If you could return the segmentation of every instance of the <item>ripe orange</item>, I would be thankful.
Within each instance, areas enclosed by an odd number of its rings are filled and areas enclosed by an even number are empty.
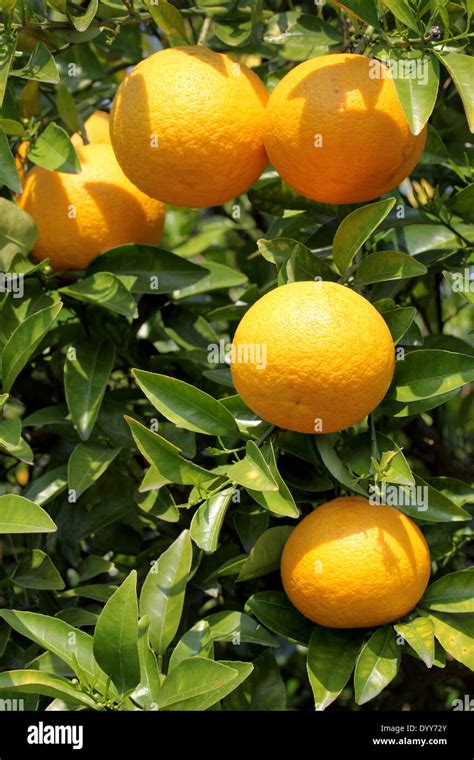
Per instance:
[[[263,142],[263,120],[268,94],[259,77],[243,64],[237,63],[224,54],[216,53],[202,46],[168,48],[142,61],[122,82],[115,98],[111,114],[111,139],[118,161],[131,181],[145,193],[162,201],[180,206],[205,207],[221,204],[243,193],[260,175],[267,163]]]
[[[75,146],[83,169],[79,174],[68,174],[49,171],[40,167],[34,167],[27,175],[22,196],[18,199],[18,204],[34,218],[39,230],[39,236],[32,255],[38,260],[49,258],[53,270],[85,269],[98,255],[111,248],[128,243],[140,243],[159,244],[164,222],[164,208],[161,203],[144,195],[125,177],[116,160],[111,146],[104,144],[92,144],[81,147]]]
[[[84,127],[87,137],[89,143],[110,144],[110,137],[109,124],[110,118],[108,113],[98,110],[91,115],[84,123]],[[75,146],[83,147],[84,143],[81,134],[78,133],[72,136],[71,140]]]
[[[267,106],[264,141],[270,160],[284,181],[297,192],[317,201],[336,204],[361,202],[373,199],[398,186],[414,168],[424,148],[426,137],[426,127],[417,137],[411,133],[388,68],[378,61],[361,55],[334,54],[314,58],[299,65],[283,78],[272,93]]]
[[[370,627],[392,622],[407,614],[417,603],[425,591],[430,575],[430,552],[423,535],[412,519],[393,507],[382,505],[372,505],[364,498],[352,496],[333,500],[317,508],[300,522],[290,535],[284,549],[281,561],[281,576],[286,593],[297,609],[309,619],[324,626],[338,628]]]
[[[290,283],[270,291],[251,306],[238,325],[232,345],[231,370],[234,384],[243,401],[262,418],[282,428],[305,433],[325,433],[337,431],[359,422],[379,404],[389,387],[394,369],[394,346],[390,332],[383,318],[369,302],[349,288],[332,282],[305,281]]]

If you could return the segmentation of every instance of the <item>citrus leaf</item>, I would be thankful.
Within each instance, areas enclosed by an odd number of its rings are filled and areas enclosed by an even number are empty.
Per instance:
[[[394,625],[395,631],[409,644],[425,663],[428,668],[431,668],[434,662],[435,654],[435,649],[434,628],[431,620],[427,617],[419,617],[407,623],[402,623]]]
[[[92,710],[97,709],[97,703],[90,697],[79,689],[71,685],[69,681],[65,679],[49,673],[44,673],[37,670],[23,669],[25,670],[15,670],[4,672],[0,674],[0,693],[6,690],[14,692],[18,691],[23,694],[39,694],[69,702],[78,703]]]
[[[9,494],[0,496],[0,534],[29,533],[53,532],[57,530],[56,526],[48,514],[40,507],[28,499],[18,495]]]
[[[278,484],[273,476],[269,466],[260,450],[253,441],[246,442],[246,453],[244,458],[223,468],[223,471],[229,479],[247,488],[259,491],[278,491]]]
[[[209,435],[238,435],[238,428],[230,412],[215,399],[203,391],[185,382],[172,377],[139,370],[131,370],[138,385],[156,409],[174,424],[185,429]]]
[[[408,3],[404,0],[382,0],[383,5],[387,7],[395,17],[411,30],[418,33],[420,30],[415,16]]]
[[[439,65],[437,60],[433,55],[420,53],[418,50],[416,55],[411,52],[396,50],[392,48],[390,52],[390,61],[393,81],[401,104],[409,124],[412,134],[419,135],[428,121],[436,102],[439,83]]]
[[[3,129],[0,126],[0,186],[4,185],[14,192],[20,194],[22,193],[22,188],[16,164],[11,151],[8,139]]]
[[[68,463],[68,471],[67,476],[69,489],[75,492],[76,499],[90,487],[97,480],[101,477],[114,460],[120,451],[120,449],[112,449],[90,443],[79,443],[70,455]]]
[[[281,555],[285,544],[289,536],[293,529],[291,526],[278,526],[266,530],[257,540],[239,574],[237,581],[244,581],[265,575],[279,568]]]
[[[411,256],[402,253],[391,251],[384,251],[370,254],[362,259],[356,270],[355,278],[355,282],[358,286],[362,286],[379,282],[403,279],[420,276],[424,274],[428,271],[426,267]]]
[[[470,614],[444,614],[440,612],[434,612],[430,614],[430,618],[433,623],[436,637],[444,649],[455,659],[463,664],[472,671],[474,671],[474,649],[473,645],[474,633],[474,615]]]
[[[191,537],[200,548],[207,552],[216,552],[218,545],[220,531],[222,527],[227,510],[231,502],[235,490],[231,487],[224,490],[212,496],[201,505],[194,515],[191,522],[190,531]]]
[[[12,256],[18,253],[25,255],[32,249],[37,239],[38,231],[35,223],[31,217],[26,212],[16,205],[4,198],[0,198],[0,251],[8,256]]]
[[[2,106],[6,90],[8,78],[14,58],[17,41],[17,35],[12,35],[2,34],[0,37],[0,108]]]
[[[438,55],[439,60],[443,63],[454,82],[464,106],[470,131],[474,133],[474,82],[472,74],[472,62],[470,56],[455,52],[451,52],[444,55]]]
[[[346,685],[354,668],[355,662],[362,644],[362,636],[356,632],[343,630],[332,630],[316,625],[310,640],[307,656],[307,671],[313,693],[316,711],[321,711],[325,709],[337,698]]]
[[[294,642],[307,646],[314,626],[296,610],[282,591],[265,591],[254,594],[246,603],[246,608],[266,627],[272,631]]]
[[[140,597],[140,614],[149,616],[150,623],[150,640],[154,650],[159,654],[164,654],[177,632],[181,617],[184,601],[185,592],[191,566],[192,554],[192,545],[189,530],[184,530],[178,537],[160,556],[153,564],[144,582]]]
[[[196,656],[212,659],[214,649],[209,624],[206,620],[199,620],[191,629],[184,634],[174,649],[169,662],[168,673],[169,673],[184,660]]]
[[[32,549],[22,555],[14,573],[14,580],[15,584],[23,588],[45,590],[59,590],[63,589],[65,585],[57,569],[48,554],[38,549]]]
[[[334,237],[333,246],[333,255],[334,261],[340,273],[344,275],[350,266],[356,254],[389,213],[396,202],[395,197],[362,206],[346,216],[339,226]]]
[[[91,434],[97,419],[110,375],[114,364],[115,350],[113,345],[106,340],[96,344],[87,338],[68,350],[64,368],[64,387],[67,404],[71,417],[82,440],[87,441]]]
[[[210,634],[212,641],[223,642],[230,642],[236,645],[243,643],[255,644],[265,646],[277,646],[277,642],[273,636],[250,616],[244,613],[236,611],[224,611],[215,613],[206,618],[209,628]]]
[[[119,694],[123,694],[136,687],[140,680],[140,667],[138,651],[138,607],[136,591],[137,571],[132,571],[105,604],[100,614],[95,628],[93,648],[95,659],[104,672],[110,676]]]
[[[66,131],[52,121],[28,149],[28,159],[37,165],[49,170],[76,174],[81,170],[79,159]]]
[[[370,638],[363,647],[357,659],[354,676],[355,697],[357,705],[362,705],[376,697],[395,677],[398,671],[400,663],[400,652],[401,648],[397,643],[394,631],[390,626],[382,626]]]
[[[470,355],[435,349],[423,349],[407,353],[403,360],[396,363],[393,385],[387,396],[399,402],[409,402],[441,395],[461,387],[468,382],[474,379],[474,358]]]
[[[426,609],[449,613],[474,613],[474,567],[459,571],[447,574],[437,580],[429,586],[419,603],[419,606]]]
[[[127,317],[134,318],[138,315],[136,302],[122,280],[114,274],[104,272],[94,274],[60,289],[61,293],[77,300],[96,305]]]

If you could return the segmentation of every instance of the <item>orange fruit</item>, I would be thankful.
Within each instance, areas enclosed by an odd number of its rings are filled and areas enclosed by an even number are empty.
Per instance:
[[[89,143],[110,144],[110,137],[109,124],[110,118],[108,113],[98,110],[91,115],[84,123],[84,127]],[[72,136],[71,140],[74,145],[80,147],[84,145],[84,142],[80,133],[78,133]]]
[[[423,151],[426,138],[426,126],[418,136],[411,134],[408,122],[399,101],[389,69],[377,60],[354,54],[334,54],[317,57],[298,65],[282,79],[271,94],[266,111],[264,142],[271,162],[287,184],[301,194],[317,201],[331,204],[354,203],[371,200],[397,187],[412,171]]]
[[[286,284],[269,292],[252,305],[240,322],[235,333],[231,354],[231,369],[233,382],[243,401],[260,417],[282,428],[304,433],[327,433],[341,430],[359,422],[379,404],[389,387],[394,372],[394,344],[389,330],[383,318],[369,302],[349,288],[332,282],[303,281]]]
[[[48,257],[53,270],[81,269],[86,268],[92,260],[108,249],[128,243],[140,243],[159,244],[164,222],[164,207],[160,202],[148,197],[140,191],[126,178],[116,160],[111,146],[104,144],[91,144],[76,148],[81,164],[81,173],[69,174],[49,171],[37,166],[28,173],[24,185],[24,191],[18,200],[19,205],[33,217],[39,229],[39,235],[33,251],[34,257],[40,261]]]
[[[260,78],[247,67],[234,61],[226,55],[214,52],[202,46],[166,48],[144,60],[127,76],[118,89],[111,112],[111,139],[118,161],[131,181],[145,193],[162,201],[180,206],[203,207],[218,205],[230,200],[247,190],[260,175],[267,163],[263,142],[263,122],[268,93]]]
[[[378,626],[397,620],[413,609],[425,591],[430,575],[430,553],[423,534],[411,519],[395,508],[384,505],[373,505],[361,497],[351,496],[336,499],[318,507],[301,521],[291,533],[284,548],[281,560],[281,573],[284,589],[292,603],[305,617],[324,626],[336,628],[354,628]]]

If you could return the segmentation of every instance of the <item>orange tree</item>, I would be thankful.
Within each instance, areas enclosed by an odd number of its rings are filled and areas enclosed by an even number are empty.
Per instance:
[[[351,0],[341,3],[213,0],[186,2],[1,0],[0,91],[1,449],[0,697],[21,699],[28,709],[208,710],[324,709],[333,702],[342,709],[450,709],[466,695],[474,660],[474,576],[470,544],[472,505],[472,401],[468,383],[474,379],[472,251],[474,238],[472,156],[473,96],[468,3],[439,0]],[[167,206],[163,240],[161,201],[181,204]],[[110,139],[107,114],[114,101]]]

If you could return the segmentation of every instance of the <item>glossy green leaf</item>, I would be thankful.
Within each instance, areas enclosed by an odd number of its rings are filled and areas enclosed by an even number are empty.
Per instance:
[[[287,697],[285,683],[281,675],[279,666],[272,652],[265,650],[252,662],[254,670],[239,688],[233,691],[222,704],[223,710],[262,712],[287,710]]]
[[[80,172],[80,164],[79,159],[66,131],[53,122],[51,122],[33,143],[28,151],[28,159],[37,165],[49,170],[75,174]]]
[[[435,654],[434,628],[431,620],[427,617],[418,617],[407,623],[402,623],[394,625],[395,631],[411,646],[424,662],[428,668],[431,668],[434,662]]]
[[[277,481],[272,474],[271,470],[259,448],[253,441],[247,441],[244,458],[223,468],[227,477],[238,484],[250,489],[260,491],[278,491],[279,489]]]
[[[12,418],[0,423],[0,448],[11,456],[30,464],[33,464],[34,456],[31,448],[21,436],[22,429],[21,422],[18,418]]]
[[[132,276],[136,279],[131,291],[137,293],[149,293],[153,294],[168,293],[194,284],[208,275],[208,270],[184,258],[154,246],[128,244],[112,249],[98,257],[91,263],[87,273],[109,272],[119,276]]]
[[[343,4],[342,10],[348,9],[360,18],[364,20],[369,24],[377,28],[380,26],[378,18],[377,5],[375,0],[345,0]]]
[[[68,680],[49,673],[44,673],[37,670],[23,669],[25,670],[13,670],[6,672],[0,673],[0,694],[6,690],[14,692],[18,692],[26,694],[41,694],[52,698],[80,704],[89,709],[97,709],[97,704],[93,699],[76,687],[72,686]]]
[[[215,475],[185,459],[180,454],[180,450],[166,439],[150,430],[131,418],[125,417],[129,425],[137,447],[150,464],[157,469],[165,482],[171,482],[186,485],[194,485],[198,487],[205,487],[205,484],[211,480],[215,479]]]
[[[69,5],[69,11],[68,15],[70,20],[78,32],[85,32],[91,25],[97,12],[99,5],[99,0],[90,0],[89,4],[84,12],[78,12],[77,6],[72,6],[75,10],[74,15],[71,11],[71,5]]]
[[[168,668],[168,674],[172,670],[184,660],[196,656],[213,659],[213,655],[214,649],[209,624],[206,620],[199,620],[193,627],[185,633],[175,647],[171,656]]]
[[[190,531],[191,536],[195,543],[202,549],[207,552],[215,552],[218,546],[220,533],[227,510],[231,502],[235,490],[231,487],[224,490],[212,496],[201,505],[195,513],[191,522]]]
[[[149,0],[145,0],[145,4],[151,14],[154,21],[163,31],[167,35],[178,39],[185,42],[187,41],[187,34],[184,19],[178,8],[166,0],[162,0],[158,3]]]
[[[388,392],[390,396],[399,402],[409,402],[441,395],[460,387],[474,379],[474,357],[464,354],[441,350],[431,349],[423,349],[408,353],[403,360],[396,363],[393,385],[393,390]]]
[[[474,183],[471,183],[452,196],[448,203],[449,209],[455,214],[467,222],[474,223]]]
[[[469,127],[471,132],[474,132],[474,79],[472,75],[472,61],[469,55],[465,55],[457,52],[451,52],[446,54],[438,56],[453,80],[464,106]]]
[[[0,126],[0,186],[4,185],[9,189],[16,193],[22,193],[22,188],[16,164],[11,151],[8,139],[3,129]]]
[[[8,35],[4,33],[0,37],[0,108],[1,108],[5,95],[8,78],[14,58],[17,41],[16,35]]]
[[[244,613],[236,611],[222,611],[210,615],[207,620],[212,641],[225,642],[230,642],[237,646],[243,643],[258,644],[264,646],[276,646],[277,642],[271,634],[250,616]]]
[[[282,591],[263,591],[255,594],[247,600],[246,607],[261,623],[272,631],[294,642],[307,646],[314,626],[310,621],[305,618],[296,610]]]
[[[337,630],[316,626],[310,639],[307,657],[307,671],[313,693],[316,711],[321,711],[326,709],[339,695],[346,685],[354,668],[355,662],[362,645],[362,635],[352,630]]]
[[[107,272],[99,272],[60,289],[61,293],[74,299],[95,305],[113,312],[132,318],[137,317],[137,303],[121,279],[115,275]]]
[[[279,32],[267,34],[264,38],[265,42],[272,44],[284,45],[292,49],[302,49],[306,51],[316,48],[326,50],[330,47],[336,45],[341,42],[341,36],[339,31],[333,26],[313,15],[305,14],[301,14],[295,22],[290,24],[286,30]]]
[[[57,529],[55,524],[48,514],[40,507],[28,499],[18,495],[9,494],[0,496],[0,533],[8,534],[21,533],[34,533],[53,532]]]
[[[362,206],[346,216],[339,226],[334,237],[333,246],[333,255],[334,261],[340,273],[345,274],[357,253],[368,239],[387,216],[395,204],[395,197]]]
[[[24,211],[16,205],[4,198],[0,198],[0,252],[8,256],[12,256],[17,253],[26,254],[32,249],[37,238],[38,232],[36,225],[32,218]]]
[[[97,480],[101,477],[112,463],[119,453],[121,449],[111,449],[91,443],[79,443],[70,455],[68,463],[68,486],[70,490],[75,492],[76,500]]]
[[[416,316],[416,309],[413,307],[398,307],[393,309],[385,310],[381,313],[388,326],[395,344],[399,343],[411,326]]]
[[[396,676],[400,664],[401,648],[397,643],[394,631],[389,625],[377,629],[363,647],[357,659],[354,676],[355,698],[357,704],[362,705],[376,697]]]
[[[415,135],[420,134],[432,113],[437,98],[439,82],[439,65],[437,60],[433,55],[420,53],[416,54],[398,49],[393,48],[390,52],[390,61],[393,81],[401,104],[408,121],[411,132]]]
[[[14,69],[11,73],[13,76],[29,80],[33,80],[51,84],[58,84],[60,80],[59,72],[54,58],[51,54],[46,45],[40,42],[36,47],[26,65],[19,69]]]
[[[414,32],[419,32],[420,30],[414,13],[406,0],[382,0],[384,6],[390,10],[393,15],[406,26]]]
[[[448,573],[437,580],[429,586],[419,603],[419,606],[426,609],[449,613],[474,613],[474,569],[473,567],[456,572]]]
[[[60,117],[70,132],[74,133],[79,132],[81,128],[81,124],[76,103],[73,95],[67,87],[63,84],[59,84],[56,90],[56,105],[58,113]]]
[[[1,361],[1,368],[4,390],[10,391],[18,375],[36,351],[42,340],[54,324],[62,307],[60,302],[33,314],[20,323],[10,336],[4,348]]]
[[[239,574],[237,581],[246,581],[269,573],[279,568],[281,556],[284,546],[289,536],[293,529],[291,526],[276,526],[268,529],[258,538]]]
[[[379,282],[403,279],[420,276],[424,274],[428,271],[426,267],[411,256],[402,253],[391,251],[384,251],[371,254],[363,258],[357,268],[355,276],[355,281],[358,286],[363,286]]]
[[[167,678],[160,694],[159,709],[186,710],[201,711],[207,709],[222,699],[247,678],[253,670],[253,666],[249,663],[229,662],[215,662],[208,659],[197,657],[193,657],[180,663],[170,674]]]
[[[133,370],[133,375],[138,385],[156,409],[168,419],[179,427],[209,435],[238,435],[238,429],[230,412],[211,396],[199,389],[185,382],[172,377],[139,370]]]
[[[86,339],[69,348],[66,357],[64,368],[64,388],[68,408],[75,426],[82,440],[88,441],[96,422],[113,365],[115,354],[114,346],[109,342],[103,341],[96,343]]]
[[[366,497],[367,494],[364,488],[358,484],[344,465],[341,460],[335,449],[338,438],[337,434],[327,434],[325,435],[318,435],[315,440],[318,451],[324,464],[334,478],[348,489]]]
[[[192,554],[192,545],[189,531],[184,530],[167,550],[163,552],[152,566],[143,585],[140,598],[140,614],[149,616],[150,623],[150,641],[155,651],[159,654],[164,654],[177,632],[181,617],[184,601],[185,592],[191,566]]]
[[[157,707],[159,692],[161,688],[161,680],[157,660],[155,654],[151,648],[149,638],[149,632],[150,622],[148,616],[143,616],[138,623],[138,650],[140,669],[140,682],[133,694],[133,700],[148,709],[156,709]]]
[[[29,589],[48,590],[59,590],[63,589],[65,585],[60,574],[48,554],[39,549],[33,549],[23,554],[14,572],[14,580],[15,584],[23,588]]]
[[[275,481],[278,486],[278,491],[259,491],[246,487],[248,492],[259,505],[278,515],[295,518],[299,516],[299,510],[289,489],[278,471],[273,445],[269,444],[260,449]]]
[[[100,614],[95,628],[93,649],[95,658],[102,670],[110,676],[120,695],[135,688],[140,680],[140,666],[138,650],[138,607],[136,586],[137,580],[136,571],[132,571],[106,603]]]
[[[448,654],[474,672],[474,648],[473,644],[474,634],[474,614],[444,614],[440,612],[434,612],[430,614],[430,618],[433,624],[436,638]]]

